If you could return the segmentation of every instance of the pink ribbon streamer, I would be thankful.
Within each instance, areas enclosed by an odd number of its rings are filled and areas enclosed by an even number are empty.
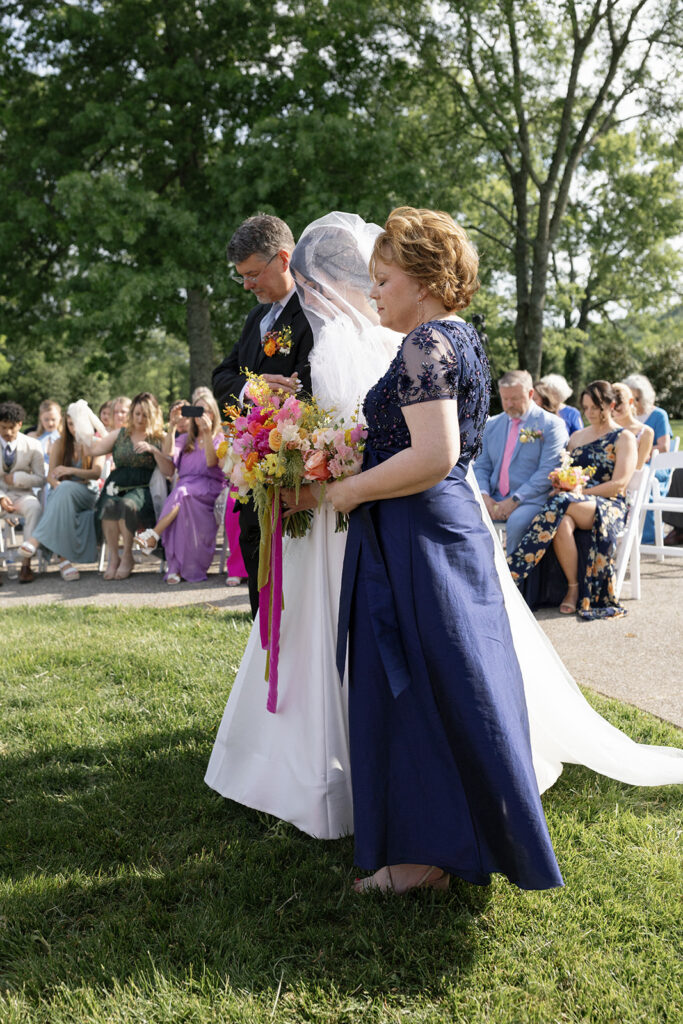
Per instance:
[[[282,522],[279,496],[274,502],[272,513],[273,524],[268,582],[259,590],[259,609],[260,635],[262,648],[268,651],[267,680],[269,685],[266,708],[271,713],[276,713],[278,693],[278,668],[283,589],[282,545]]]

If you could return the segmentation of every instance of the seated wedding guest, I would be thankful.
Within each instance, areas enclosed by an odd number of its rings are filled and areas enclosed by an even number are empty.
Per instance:
[[[101,473],[104,456],[91,457],[75,437],[74,421],[70,413],[75,407],[69,405],[60,437],[52,447],[48,479],[53,489],[52,497],[33,534],[25,534],[26,538],[20,547],[21,555],[30,562],[40,546],[48,555],[57,554],[59,572],[66,582],[78,580],[80,575],[73,562],[89,563],[97,560],[97,543],[93,512],[99,492],[97,481]]]
[[[634,409],[635,405],[633,395],[628,386],[622,383],[616,383],[611,386],[615,396],[615,404],[613,412],[613,418],[618,425],[631,431],[634,435],[638,444],[636,470],[640,470],[649,459],[654,440],[654,432],[652,428],[642,423],[635,415]]]
[[[579,412],[576,408],[565,404],[573,390],[563,375],[555,373],[549,373],[540,378],[539,383],[547,389],[553,389],[559,400],[559,405],[556,412],[564,421],[570,436],[575,431],[583,428],[583,421]]]
[[[42,448],[38,440],[22,434],[21,429],[25,416],[25,410],[17,403],[9,401],[0,403],[0,440],[2,444],[2,458],[0,462],[0,513],[6,516],[14,513],[24,518],[24,536],[29,537],[34,533],[41,515],[41,501],[33,492],[33,488],[41,488],[45,483],[45,467]],[[28,583],[34,578],[29,559],[24,556],[20,571],[19,582]]]
[[[161,451],[164,434],[160,408],[156,398],[148,392],[142,392],[132,400],[127,426],[116,429],[101,439],[93,441],[89,453],[93,455],[113,454],[115,466],[106,481],[96,505],[96,528],[103,536],[108,548],[108,565],[103,577],[106,580],[122,580],[130,575],[134,567],[132,548],[136,529],[153,525],[155,517],[149,482],[156,465],[166,477],[173,473],[173,461]],[[119,539],[122,543],[123,551],[119,556]]]
[[[670,449],[673,436],[668,415],[664,409],[655,405],[656,397],[651,383],[647,377],[641,374],[631,374],[622,382],[630,388],[633,395],[637,419],[653,429],[654,435],[653,449],[666,454]],[[647,512],[640,541],[645,544],[655,544],[653,512]],[[662,491],[666,492],[670,478],[670,471],[665,469],[656,471],[655,476],[662,486]]]
[[[664,545],[669,546],[678,546],[683,545],[683,513],[673,512],[664,512],[662,515],[663,522],[672,526],[672,530],[664,537]],[[672,475],[668,493],[669,497],[683,498],[683,469],[675,469]]]
[[[549,472],[559,466],[561,454],[567,443],[567,432],[563,421],[534,404],[532,378],[527,371],[518,370],[505,373],[498,383],[503,412],[489,419],[484,430],[482,451],[474,464],[474,472],[487,509],[493,521],[506,521],[506,549],[509,554],[516,549],[533,518],[543,506],[550,492]]]
[[[178,473],[177,482],[165,502],[160,519],[152,529],[146,530],[134,539],[144,549],[151,550],[162,540],[167,566],[165,579],[168,584],[177,584],[183,579],[189,582],[198,582],[207,578],[207,573],[214,555],[217,530],[214,508],[217,499],[227,482],[218,461],[216,450],[223,440],[220,412],[212,393],[208,388],[198,387],[192,395],[192,405],[204,408],[201,417],[190,418],[187,433],[177,436],[172,458]]]
[[[127,426],[129,420],[129,416],[131,404],[131,399],[126,396],[120,396],[115,398],[111,401],[112,417],[112,421],[111,430],[119,429]]]
[[[111,431],[114,427],[113,418],[113,403],[111,399],[102,404],[99,410],[98,415],[107,432]]]
[[[46,474],[48,471],[51,447],[60,438],[63,426],[61,406],[55,400],[48,399],[41,402],[39,408],[39,423],[36,430],[28,433],[27,436],[33,437],[39,441],[43,450]]]
[[[554,388],[545,384],[539,380],[533,384],[533,400],[539,406],[554,415],[558,415],[558,411],[561,404],[559,394]]]
[[[518,547],[508,558],[511,573],[532,608],[557,603],[562,614],[578,613],[582,618],[591,619],[625,614],[614,595],[614,561],[618,536],[625,524],[627,512],[626,489],[636,466],[637,445],[633,434],[613,420],[615,397],[610,383],[598,380],[588,385],[581,397],[583,412],[590,426],[573,434],[568,443],[572,464],[586,471],[586,481],[569,489],[554,489],[548,502],[533,520]]]

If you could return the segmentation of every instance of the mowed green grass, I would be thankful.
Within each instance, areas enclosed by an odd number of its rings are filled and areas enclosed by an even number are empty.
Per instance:
[[[456,882],[447,895],[420,891],[405,898],[352,895],[353,841],[319,842],[274,819],[222,799],[203,783],[205,766],[250,625],[245,617],[207,608],[155,610],[39,608],[2,612],[0,713],[0,1020],[4,1024],[152,1024],[228,1022],[405,1022],[485,1024],[621,1024],[681,1021],[681,787],[635,790],[571,765],[543,801],[567,888],[547,893],[523,893],[499,877],[487,889]],[[599,710],[642,742],[682,745],[678,730],[634,709],[592,697]]]

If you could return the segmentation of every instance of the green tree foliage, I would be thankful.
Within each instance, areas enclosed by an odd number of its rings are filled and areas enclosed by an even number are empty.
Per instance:
[[[597,222],[579,215],[585,188],[594,193],[598,180],[609,174],[606,138],[615,139],[623,122],[634,116],[651,120],[653,133],[669,123],[678,111],[676,47],[680,40],[679,0],[565,0],[559,3],[523,0],[451,0],[435,10],[427,5],[418,19],[413,5],[405,22],[406,32],[419,43],[423,65],[439,97],[434,110],[442,115],[437,138],[443,147],[443,160],[474,184],[461,193],[456,179],[452,190],[482,238],[496,250],[500,265],[512,273],[514,281],[514,332],[520,365],[536,374],[540,372],[552,267],[560,268],[563,285],[566,281],[565,221],[572,209],[583,258],[595,256],[603,245]],[[610,184],[603,185],[603,201],[609,200]],[[586,302],[596,302],[592,291]]]
[[[474,231],[480,243],[483,287],[473,309],[486,315],[495,374],[517,361],[535,373],[549,365],[581,377],[607,324],[652,310],[659,315],[671,298],[664,286],[679,276],[677,257],[666,241],[680,232],[680,197],[675,177],[676,141],[665,134],[676,107],[675,76],[666,63],[677,41],[676,0],[459,0],[435,6],[418,0],[149,0],[5,1],[2,18],[0,220],[0,389],[52,385],[59,393],[91,386],[92,396],[127,379],[178,382],[179,391],[207,381],[213,364],[234,342],[250,300],[228,277],[224,245],[241,219],[262,209],[288,219],[296,235],[307,222],[337,207],[382,222],[391,206],[405,202],[449,209]],[[182,338],[189,352],[189,376],[176,347]]]

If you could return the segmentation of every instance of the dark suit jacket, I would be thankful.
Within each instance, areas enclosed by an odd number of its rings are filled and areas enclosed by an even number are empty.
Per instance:
[[[313,342],[310,326],[301,308],[296,292],[281,312],[271,330],[276,331],[289,324],[292,330],[292,347],[288,354],[277,353],[269,358],[264,353],[258,325],[271,307],[267,304],[261,304],[252,309],[248,315],[239,340],[230,353],[212,373],[212,388],[220,409],[226,404],[233,404],[247,381],[242,369],[257,373],[269,373],[291,376],[296,370],[305,392],[311,393],[311,382],[309,357]]]

